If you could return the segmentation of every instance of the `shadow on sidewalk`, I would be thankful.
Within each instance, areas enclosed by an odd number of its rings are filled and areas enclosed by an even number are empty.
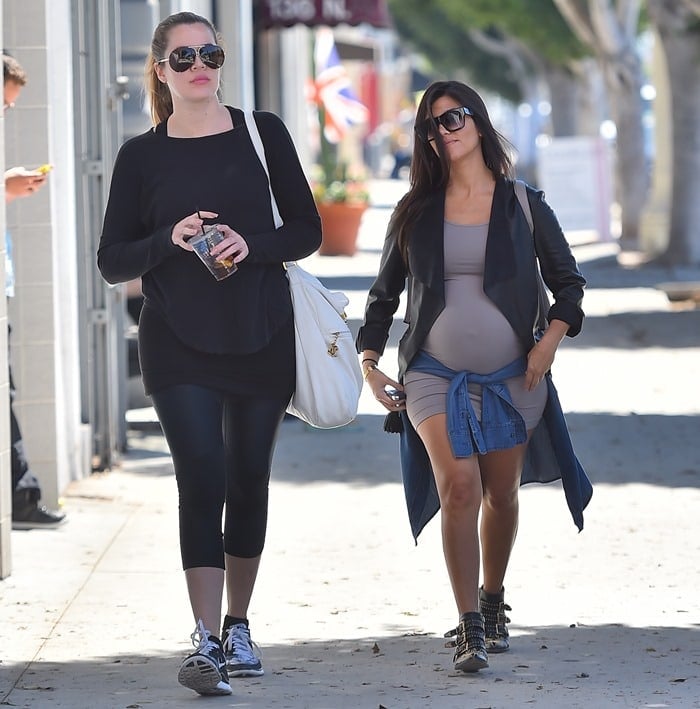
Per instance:
[[[700,281],[700,267],[688,266],[666,266],[651,262],[632,265],[626,265],[620,262],[628,258],[635,259],[625,254],[611,254],[585,259],[585,246],[579,259],[579,249],[573,248],[574,254],[579,260],[580,269],[587,281],[588,288],[633,288],[637,287],[656,288],[659,284],[669,282]]]
[[[360,291],[366,294],[369,290],[375,280],[374,276],[343,275],[339,276],[326,276],[325,275],[317,277],[329,290],[340,290],[345,292],[352,291]]]
[[[566,338],[562,343],[562,348],[584,349],[599,347],[621,349],[635,349],[651,347],[676,348],[700,347],[700,309],[663,311],[615,313],[603,316],[587,316],[580,334],[574,338]]]
[[[566,419],[578,457],[593,483],[621,484],[640,483],[667,488],[700,488],[700,448],[697,444],[698,417],[691,415],[686,416],[657,414],[639,415],[634,414],[624,415],[602,412],[590,414],[567,413]],[[674,455],[669,454],[669,441],[673,441]]]
[[[666,627],[636,628],[613,624],[596,626],[513,627],[511,652],[490,657],[490,667],[477,674],[455,673],[451,668],[451,650],[444,648],[441,637],[409,633],[327,641],[297,641],[263,647],[266,677],[232,680],[233,696],[208,699],[210,704],[242,708],[345,709],[395,707],[404,709],[484,707],[500,708],[533,705],[550,707],[647,706],[698,706],[697,680],[700,651],[696,642],[697,629]],[[141,653],[107,656],[90,661],[36,661],[22,676],[20,667],[6,664],[0,691],[1,703],[19,707],[47,707],[75,709],[190,706],[203,699],[176,684],[178,664],[186,649],[169,654]]]
[[[595,483],[621,484],[642,483],[668,488],[700,487],[700,448],[697,444],[697,417],[692,415],[622,415],[606,412],[584,413],[568,412],[567,419],[575,449],[590,478]],[[282,426],[272,466],[272,481],[304,485],[322,482],[371,486],[389,484],[401,485],[398,435],[383,432],[383,415],[360,415],[354,422],[342,428],[327,430],[315,429],[294,418],[287,419]],[[135,471],[139,474],[151,476],[173,476],[172,464],[161,435],[142,431],[130,431],[128,460],[138,461]],[[667,456],[668,440],[685,452],[683,456]],[[160,452],[154,451],[154,446],[160,446]],[[403,495],[402,489],[397,489],[397,495]]]

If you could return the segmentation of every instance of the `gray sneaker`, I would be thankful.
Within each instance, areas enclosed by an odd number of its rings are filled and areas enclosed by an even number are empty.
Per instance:
[[[258,647],[251,639],[249,627],[243,623],[237,623],[224,628],[223,634],[223,646],[229,677],[263,676],[264,672],[261,662],[261,654]]]
[[[226,667],[226,662],[221,641],[206,630],[200,619],[190,638],[197,649],[183,661],[178,674],[178,681],[184,686],[202,695],[228,695],[232,694]]]

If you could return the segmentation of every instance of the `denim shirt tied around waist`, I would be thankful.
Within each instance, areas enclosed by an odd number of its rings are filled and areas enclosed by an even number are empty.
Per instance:
[[[486,447],[506,440],[508,429],[512,430],[514,438],[511,446],[526,440],[519,438],[518,418],[522,423],[520,415],[513,409],[507,389],[502,383],[505,379],[522,373],[526,370],[525,358],[517,360],[501,370],[485,376],[454,372],[422,352],[414,358],[410,368],[451,379],[448,400],[449,431],[457,431],[456,442],[450,433],[451,444],[460,451],[454,455],[469,454],[481,444],[472,440],[475,419],[466,390],[468,381],[483,380],[482,421],[479,432]],[[554,383],[549,372],[545,378],[547,385],[547,402],[541,419],[533,432],[527,447],[521,477],[521,484],[536,482],[546,483],[561,479],[566,501],[574,521],[580,531],[583,527],[583,512],[592,497],[592,485],[575,454]],[[400,453],[402,478],[411,530],[416,541],[422,529],[440,508],[439,496],[427,451],[404,410],[388,414],[384,430],[400,433]],[[467,425],[459,426],[461,409],[461,421],[470,421]]]
[[[505,380],[524,374],[527,368],[527,360],[525,356],[520,357],[494,372],[483,375],[467,371],[454,371],[421,350],[414,359],[408,369],[451,380],[447,395],[447,419],[448,435],[454,456],[458,458],[468,457],[476,453],[485,454],[491,451],[506,449],[527,441],[527,431],[523,418],[513,405]],[[469,396],[468,387],[469,383],[482,385],[482,414],[479,422]]]

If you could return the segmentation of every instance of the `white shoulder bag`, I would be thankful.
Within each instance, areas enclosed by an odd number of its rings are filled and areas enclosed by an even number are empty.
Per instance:
[[[292,261],[285,264],[294,311],[296,370],[296,390],[286,411],[317,428],[334,428],[348,424],[356,417],[363,380],[352,335],[346,323],[344,309],[349,301],[344,293],[327,290],[318,279]],[[259,159],[267,175],[272,210],[276,228],[280,228],[283,224],[270,182],[264,147],[251,111],[244,111],[247,128]]]

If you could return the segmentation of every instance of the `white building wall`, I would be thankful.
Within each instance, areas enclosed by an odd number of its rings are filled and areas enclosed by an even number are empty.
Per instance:
[[[53,508],[70,480],[89,474],[89,461],[85,452],[85,427],[80,423],[79,368],[77,317],[76,231],[74,182],[71,29],[70,0],[3,0],[4,45],[23,66],[29,78],[16,107],[6,119],[6,164],[32,168],[49,161],[54,167],[46,187],[35,196],[14,201],[7,209],[7,225],[12,235],[16,281],[15,296],[9,303],[9,315],[12,326],[12,364],[17,393],[15,411],[20,423],[31,468],[41,483],[43,502]]]
[[[7,348],[6,335],[7,331],[6,298],[0,298],[0,580],[11,574],[11,551],[10,547],[11,531],[11,480],[9,410],[8,405],[9,397],[7,371]],[[5,285],[5,240],[0,238],[0,288],[4,293]],[[0,113],[0,169],[4,174],[5,166],[4,149],[5,145],[4,132],[4,116]],[[4,234],[5,222],[4,180],[0,192],[0,234]],[[3,36],[3,27],[2,18],[3,0],[0,0],[0,40]]]

